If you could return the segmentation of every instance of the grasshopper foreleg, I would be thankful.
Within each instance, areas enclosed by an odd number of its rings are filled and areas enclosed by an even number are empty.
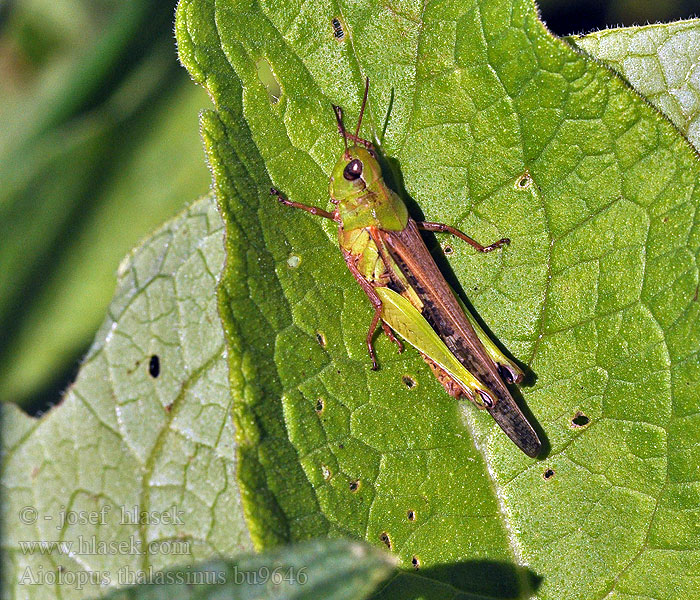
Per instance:
[[[417,228],[433,232],[442,232],[449,233],[463,240],[480,252],[486,253],[501,247],[510,243],[510,238],[503,238],[487,246],[484,246],[461,231],[448,225],[434,222],[416,222]]]
[[[303,210],[313,215],[322,217],[337,221],[337,215],[319,208],[291,201],[284,197],[277,189],[273,187],[270,190],[271,195],[275,195],[280,203],[286,206]]]

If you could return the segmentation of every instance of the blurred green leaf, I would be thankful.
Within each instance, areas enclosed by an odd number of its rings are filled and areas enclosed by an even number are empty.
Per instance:
[[[188,599],[269,600],[283,598],[287,600],[361,600],[368,597],[378,584],[390,574],[394,563],[388,554],[360,543],[341,540],[320,540],[290,546],[260,555],[243,556],[232,562],[219,561],[201,566],[195,569],[183,568],[157,573],[153,580],[181,580],[187,582],[205,581],[207,584],[183,585],[153,583],[111,593],[107,596],[110,600],[153,599],[183,600]]]
[[[0,68],[9,83],[0,93],[0,117],[6,125],[0,133],[0,234],[3,239],[0,258],[0,400],[31,404],[43,389],[50,398],[57,396],[56,386],[66,386],[66,375],[86,348],[112,296],[114,271],[123,254],[156,226],[206,189],[210,178],[201,154],[201,144],[195,124],[197,111],[207,103],[206,93],[193,87],[177,65],[170,32],[171,6],[154,7],[143,1],[93,3],[59,0],[58,6],[40,0],[12,6],[0,40]],[[20,59],[25,47],[50,36],[52,51],[45,56]]]
[[[700,20],[694,19],[675,23],[650,25],[638,27],[611,29],[573,38],[570,41],[617,71],[639,92],[671,120],[700,152]]]
[[[178,86],[157,107],[130,127],[140,131],[129,150],[116,154],[99,187],[89,201],[94,206],[80,213],[80,224],[65,241],[65,247],[52,251],[59,256],[28,302],[24,298],[22,326],[7,344],[6,353],[13,358],[1,364],[0,377],[4,382],[0,396],[0,400],[26,399],[70,366],[100,323],[113,293],[114,272],[120,259],[136,242],[184,204],[184,200],[207,188],[208,173],[205,167],[195,117],[207,100],[201,89],[193,87],[189,81],[180,81]],[[26,244],[16,240],[17,261],[25,260],[31,252]],[[36,228],[55,225],[55,221],[44,223],[40,213],[27,220]],[[55,191],[60,199],[66,198],[67,188],[61,187]],[[81,175],[80,171],[66,165],[65,172]]]

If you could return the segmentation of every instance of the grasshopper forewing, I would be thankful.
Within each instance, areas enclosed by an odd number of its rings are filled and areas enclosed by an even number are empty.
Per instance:
[[[388,234],[378,230],[378,235],[387,246],[391,255],[423,302],[422,315],[432,326],[449,350],[472,375],[486,386],[487,391],[475,390],[481,397],[482,403],[473,400],[487,410],[507,435],[529,456],[537,456],[541,448],[541,443],[536,433],[515,402],[503,381],[503,376],[516,381],[523,378],[520,371],[512,371],[512,363],[506,359],[498,364],[491,358],[457,299],[442,275],[425,245],[415,222],[410,218],[407,227],[401,232]]]
[[[270,190],[281,203],[338,222],[339,243],[348,268],[366,293],[374,308],[374,315],[366,339],[373,370],[377,367],[372,341],[376,327],[380,322],[388,337],[403,349],[393,331],[417,348],[447,392],[455,398],[466,397],[489,412],[501,428],[526,455],[534,457],[540,453],[541,443],[536,433],[512,397],[504,381],[516,383],[522,380],[523,372],[497,349],[447,283],[423,241],[419,229],[450,233],[469,243],[480,252],[488,252],[509,243],[506,238],[484,247],[454,227],[437,223],[413,221],[399,196],[385,184],[372,144],[358,136],[368,93],[368,80],[355,134],[345,131],[340,107],[334,107],[339,129],[346,147],[332,172],[329,185],[331,203],[336,206],[332,212],[290,201],[275,189]]]

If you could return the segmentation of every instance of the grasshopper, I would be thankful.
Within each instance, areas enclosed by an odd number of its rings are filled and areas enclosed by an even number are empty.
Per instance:
[[[463,240],[480,252],[487,253],[508,244],[511,240],[503,238],[485,247],[457,229],[445,224],[413,220],[401,198],[385,184],[373,143],[358,137],[368,96],[369,82],[367,78],[362,105],[354,135],[345,129],[341,107],[333,106],[339,131],[344,141],[345,149],[332,171],[329,183],[330,202],[336,207],[331,211],[290,201],[274,188],[270,190],[280,203],[337,222],[340,248],[347,266],[370,300],[375,311],[365,340],[374,371],[378,368],[372,340],[377,327],[380,323],[386,335],[403,351],[403,345],[394,332],[418,350],[448,394],[457,399],[466,397],[478,407],[487,410],[510,439],[528,456],[537,457],[542,443],[505,385],[522,382],[523,371],[502,353],[482,329],[445,280],[421,237],[419,230],[449,233]]]

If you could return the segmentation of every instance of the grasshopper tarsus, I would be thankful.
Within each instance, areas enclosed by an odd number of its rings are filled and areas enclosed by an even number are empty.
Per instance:
[[[480,251],[485,253],[499,248],[506,245],[510,244],[511,239],[507,238],[503,238],[488,246],[482,248]]]
[[[375,312],[366,337],[366,342],[372,365],[372,370],[378,370],[378,365],[373,345],[373,337],[377,326],[380,321],[382,308],[381,302],[375,292],[374,297],[370,296],[370,299],[375,307]]]
[[[373,346],[372,342],[370,337],[368,335],[367,345],[370,356],[371,362],[372,363],[371,370],[376,371],[379,369],[378,363],[377,363]]]

